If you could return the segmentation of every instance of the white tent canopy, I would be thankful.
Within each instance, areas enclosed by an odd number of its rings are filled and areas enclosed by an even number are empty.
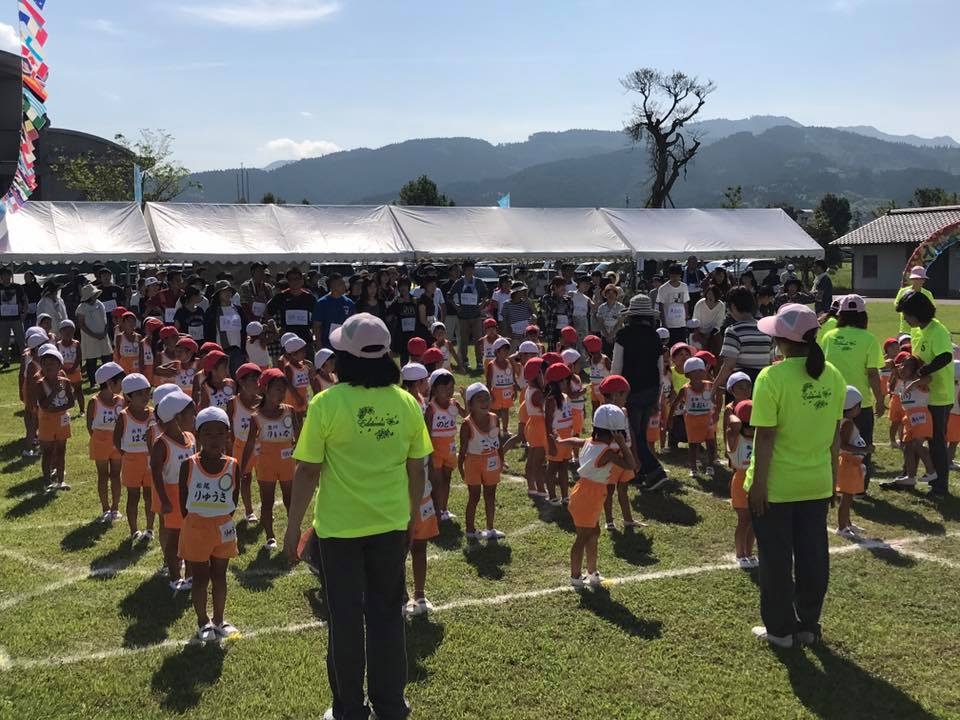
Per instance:
[[[334,206],[230,204],[147,203],[146,221],[156,242],[159,255],[165,259],[202,261],[213,260],[239,262],[317,260],[347,261],[363,258],[394,260],[413,258],[413,253],[386,206]]]
[[[492,258],[549,258],[553,257],[576,258],[604,258],[632,255],[631,249],[605,221],[600,211],[590,208],[558,208],[428,207],[390,206],[396,221],[418,256]]]
[[[646,259],[681,258],[694,255],[701,260],[714,260],[738,258],[791,257],[796,256],[823,257],[823,248],[780,208],[766,209],[741,208],[733,209],[605,209],[601,210],[614,230],[634,249],[636,257]]]
[[[112,202],[57,202],[29,201],[15,213],[6,213],[0,221],[0,261],[51,262],[121,259],[137,260],[156,257],[156,249],[138,205],[134,203]]]

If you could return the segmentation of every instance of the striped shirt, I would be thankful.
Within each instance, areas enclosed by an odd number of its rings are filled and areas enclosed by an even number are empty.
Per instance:
[[[736,369],[751,369],[756,370],[769,366],[771,361],[772,338],[758,330],[756,320],[746,320],[733,323],[725,331],[723,344],[720,354],[720,358],[736,358]]]

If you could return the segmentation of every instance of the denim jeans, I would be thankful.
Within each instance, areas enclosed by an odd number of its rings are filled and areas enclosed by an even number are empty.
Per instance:
[[[660,390],[658,386],[639,389],[629,394],[626,401],[626,407],[632,438],[640,463],[640,473],[647,477],[663,475],[664,470],[660,462],[650,450],[646,440],[647,427],[652,414],[659,411],[657,404]]]

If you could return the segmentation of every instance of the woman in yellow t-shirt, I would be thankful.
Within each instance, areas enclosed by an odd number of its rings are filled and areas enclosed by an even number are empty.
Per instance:
[[[830,574],[826,526],[828,503],[833,494],[838,457],[838,433],[847,385],[839,371],[827,362],[816,340],[819,324],[816,314],[806,306],[790,303],[781,307],[776,315],[758,320],[758,330],[773,337],[784,360],[760,371],[754,386],[751,424],[755,429],[753,454],[743,485],[749,496],[753,527],[759,549],[761,598],[760,611],[764,624],[753,629],[754,635],[778,647],[792,647],[795,637],[804,644],[816,643],[820,634],[820,616]]]

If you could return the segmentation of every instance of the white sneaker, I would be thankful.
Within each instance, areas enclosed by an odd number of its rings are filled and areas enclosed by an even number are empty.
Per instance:
[[[859,535],[863,535],[867,532],[861,527],[855,524],[851,523],[849,526],[853,531]]]
[[[768,634],[764,626],[756,626],[751,629],[753,634],[758,640],[765,641],[774,646],[786,649],[793,647],[793,636],[776,636]]]
[[[187,591],[192,590],[192,577],[185,577],[181,582],[181,590]]]
[[[690,469],[688,474],[690,478],[694,479],[698,477],[698,473],[697,470]]]
[[[144,542],[149,542],[154,539],[154,535],[153,530],[149,529],[143,532],[142,538]]]
[[[738,567],[742,569],[749,569],[751,566],[749,557],[736,557],[735,561]]]
[[[59,490],[70,490],[71,486],[64,480],[64,481],[59,482],[58,487]]]
[[[592,587],[599,587],[602,583],[604,579],[597,570],[596,572],[592,573],[587,576],[587,583]]]
[[[562,506],[562,502],[561,499],[557,498],[553,498],[548,501],[550,505],[554,507],[558,507]]]
[[[954,461],[951,464],[951,468],[956,470],[960,470],[960,462]]]
[[[131,533],[132,534],[128,537],[131,541],[132,542],[136,542],[140,540],[142,536],[142,532],[138,530]]]
[[[505,534],[497,529],[491,529],[489,530],[485,530],[481,532],[481,538],[488,540],[500,540],[505,538]]]
[[[757,556],[751,554],[747,559],[750,564],[749,566],[752,568],[759,568],[759,560]]]
[[[569,582],[570,586],[576,588],[583,588],[587,580],[586,576],[582,576],[576,577],[570,577]]]
[[[252,524],[257,523],[258,519],[255,513],[251,512],[245,516],[245,519],[248,524]]]
[[[274,550],[279,546],[275,538],[269,538],[266,542],[264,547],[270,551]]]
[[[915,478],[905,475],[895,478],[893,482],[898,485],[913,487],[918,483]]]
[[[110,520],[112,521],[116,521],[121,519],[122,517],[121,513],[117,510],[115,510],[110,512]]]
[[[711,478],[714,477],[715,471],[714,467],[712,466],[708,466],[705,470],[706,475]]]
[[[482,533],[478,531],[471,532],[465,532],[465,537],[468,541],[472,541],[481,539]]]
[[[605,529],[609,531],[613,531],[616,530],[616,526],[614,522],[607,522],[605,525]]]
[[[199,628],[196,637],[201,643],[214,642],[218,640],[218,635],[216,626],[214,626],[212,622],[208,622],[207,624]]]
[[[440,514],[440,521],[451,521],[456,520],[456,516],[448,511],[442,511]]]
[[[853,540],[859,539],[859,537],[855,530],[850,526],[842,528],[838,528],[835,530],[835,534],[842,537]]]
[[[918,477],[918,482],[923,483],[929,483],[935,481],[937,478],[937,472],[932,472],[926,474],[919,478]]]
[[[239,636],[240,634],[239,630],[225,619],[219,626],[215,626],[218,637],[225,640]]]
[[[106,511],[99,516],[96,520],[96,522],[101,523],[107,523],[111,521],[111,515],[110,511]]]
[[[632,520],[632,521],[624,523],[624,530],[633,528],[637,528],[648,527],[645,523],[636,520]]]
[[[406,614],[412,617],[425,615],[434,610],[433,605],[427,600],[425,598],[421,599],[410,600],[407,604],[405,610]]]

